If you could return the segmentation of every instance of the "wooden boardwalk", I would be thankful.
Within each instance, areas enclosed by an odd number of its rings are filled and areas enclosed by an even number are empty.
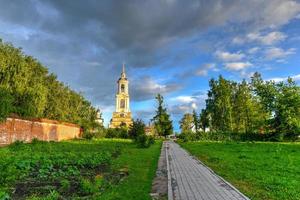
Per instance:
[[[191,156],[183,149],[177,144],[171,141],[166,142],[167,147],[166,150],[170,174],[171,190],[172,195],[169,195],[169,200],[173,199],[178,200],[250,200],[248,198],[227,182],[223,179],[217,175],[210,169],[199,161]]]

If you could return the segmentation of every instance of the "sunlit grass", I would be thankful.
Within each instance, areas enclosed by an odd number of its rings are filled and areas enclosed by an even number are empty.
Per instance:
[[[182,143],[181,145],[211,168],[217,173],[233,184],[252,199],[257,200],[272,199],[277,200],[300,199],[300,143],[266,143],[262,142],[254,143],[243,143],[203,142],[189,142],[187,143]]]

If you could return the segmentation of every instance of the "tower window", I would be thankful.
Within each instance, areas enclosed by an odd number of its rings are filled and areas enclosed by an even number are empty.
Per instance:
[[[125,92],[125,85],[123,83],[121,86],[121,92]]]
[[[125,108],[125,100],[123,98],[120,103],[120,107],[123,108]]]

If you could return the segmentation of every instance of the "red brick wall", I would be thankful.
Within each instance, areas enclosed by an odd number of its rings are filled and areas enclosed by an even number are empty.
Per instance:
[[[74,124],[66,123],[61,123],[57,121],[44,119],[28,120],[21,119],[15,118],[7,118],[6,122],[0,123],[0,145],[6,145],[14,142],[18,140],[26,142],[30,142],[32,139],[36,138],[40,140],[49,141],[58,141],[76,138],[79,138],[81,135],[81,131],[80,127]]]

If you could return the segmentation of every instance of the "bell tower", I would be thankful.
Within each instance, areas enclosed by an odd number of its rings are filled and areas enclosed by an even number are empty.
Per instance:
[[[125,126],[129,127],[132,123],[132,121],[130,109],[130,99],[128,90],[129,82],[126,76],[125,67],[123,63],[121,75],[117,82],[116,105],[115,103],[116,108],[115,112],[113,114],[110,124],[109,128],[116,128],[121,126]]]

